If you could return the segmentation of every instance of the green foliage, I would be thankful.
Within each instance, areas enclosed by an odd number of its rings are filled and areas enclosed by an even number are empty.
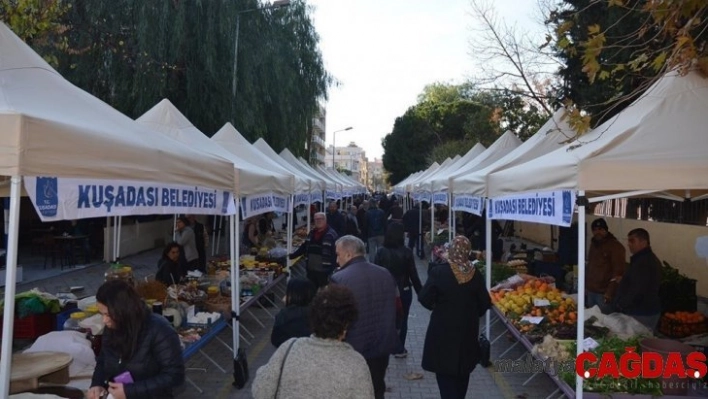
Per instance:
[[[463,155],[469,151],[474,146],[475,142],[468,140],[450,140],[433,148],[426,161],[427,165],[436,162],[440,164],[448,158],[453,158],[458,155]]]
[[[312,117],[316,112],[319,100],[326,98],[327,90],[333,80],[325,70],[318,46],[319,40],[310,17],[310,10],[303,0],[292,0],[289,7],[273,9],[261,9],[264,5],[256,0],[238,1],[110,0],[64,0],[68,11],[64,14],[53,13],[50,20],[62,19],[57,23],[64,29],[62,38],[68,43],[64,49],[49,45],[35,46],[36,50],[45,56],[57,57],[59,72],[73,83],[91,93],[132,118],[138,117],[162,99],[169,98],[197,128],[210,135],[230,121],[251,142],[262,136],[277,152],[287,147],[297,155],[303,155]],[[237,15],[240,20],[236,97],[232,92]],[[0,7],[0,18],[5,19],[10,15],[8,7]],[[45,4],[43,0],[16,0],[25,3]],[[0,0],[2,5],[14,2],[10,0]],[[62,3],[57,0],[46,3]]]
[[[0,19],[12,29],[17,35],[31,46],[36,47],[54,48],[60,50],[66,50],[67,42],[63,34],[66,28],[59,22],[71,7],[66,1],[58,0],[0,0]],[[43,58],[52,65],[56,66],[58,62],[55,56],[48,54]]]
[[[381,141],[384,151],[383,160],[385,169],[390,173],[389,182],[394,185],[414,172],[424,169],[434,161],[440,161],[456,155],[463,155],[478,142],[486,146],[491,145],[505,130],[512,130],[524,139],[535,133],[547,118],[537,108],[529,106],[520,96],[510,91],[495,91],[479,90],[471,81],[458,85],[435,83],[427,86],[418,98],[418,103],[407,110],[403,116],[397,118],[392,132]]]

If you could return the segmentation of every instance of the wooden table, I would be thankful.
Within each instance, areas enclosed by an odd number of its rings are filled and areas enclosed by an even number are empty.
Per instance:
[[[59,352],[35,352],[31,353],[19,353],[12,356],[10,383],[10,394],[24,392],[37,389],[40,382],[44,382],[58,384],[65,384],[69,382],[69,366],[73,359],[70,354]]]

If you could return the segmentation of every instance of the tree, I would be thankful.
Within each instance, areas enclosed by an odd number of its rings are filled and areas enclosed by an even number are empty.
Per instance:
[[[309,8],[303,0],[292,0],[287,8],[261,10],[258,0],[237,1],[111,0],[51,0],[46,3],[68,4],[67,13],[53,13],[67,46],[34,46],[44,56],[56,57],[59,72],[73,83],[98,97],[132,118],[138,117],[162,99],[169,98],[197,128],[211,135],[229,120],[247,139],[254,140],[262,136],[277,152],[286,147],[298,155],[303,155],[308,135],[308,126],[317,109],[318,100],[326,98],[328,87],[334,81],[325,70],[318,46],[319,40],[311,21]],[[234,108],[232,89],[236,15],[241,17],[238,58],[238,89]],[[0,0],[5,4],[20,3],[44,4],[41,0]],[[13,15],[11,8],[3,7],[0,11],[0,18],[7,19]]]
[[[389,180],[392,185],[397,183],[412,173],[423,169],[432,162],[459,155],[463,155],[477,142],[490,146],[504,131],[511,130],[524,138],[536,132],[546,118],[538,114],[537,109],[528,106],[523,100],[521,96],[510,91],[496,91],[480,90],[472,81],[457,85],[435,83],[427,86],[419,96],[417,104],[409,108],[403,116],[397,118],[392,132],[383,139],[382,143],[384,150],[383,160],[385,169],[391,174]]]
[[[677,69],[681,73],[685,73],[694,65],[703,72],[708,72],[708,49],[704,32],[708,26],[706,18],[708,3],[700,0],[679,1],[667,0],[564,0],[549,12],[548,22],[553,30],[553,36],[548,38],[566,65],[560,72],[563,82],[561,89],[564,102],[571,113],[570,124],[581,133],[615,115],[641,94],[659,77],[669,70]]]
[[[552,106],[556,99],[556,95],[552,90],[552,84],[555,80],[554,69],[561,66],[560,60],[550,51],[545,50],[541,42],[535,43],[529,38],[536,37],[498,20],[492,5],[482,0],[471,0],[472,14],[478,22],[477,39],[470,42],[471,52],[482,75],[475,77],[477,81],[491,91],[502,91],[507,96],[514,96],[536,112],[543,112],[547,120],[552,114]]]
[[[53,48],[61,50],[67,50],[67,43],[63,34],[67,29],[60,21],[70,7],[65,1],[59,0],[0,0],[0,18],[23,40],[31,46],[37,48]],[[57,66],[57,59],[52,55],[46,55],[45,60],[52,65]]]

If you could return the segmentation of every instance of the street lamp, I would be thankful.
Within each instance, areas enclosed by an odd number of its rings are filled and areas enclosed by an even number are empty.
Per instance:
[[[337,132],[348,131],[354,129],[351,126],[346,128],[338,130],[333,132],[333,143],[332,158],[333,164],[332,166],[333,170],[336,170],[335,163],[335,154],[336,148],[335,144],[336,138],[336,134]]]
[[[290,5],[290,0],[276,0],[271,4],[263,7],[259,7],[240,11],[236,13],[235,41],[233,66],[232,89],[232,95],[233,111],[236,107],[237,73],[238,48],[239,42],[240,20],[241,14],[257,11],[286,7]]]

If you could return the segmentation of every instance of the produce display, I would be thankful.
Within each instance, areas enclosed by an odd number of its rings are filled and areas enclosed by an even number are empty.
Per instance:
[[[694,335],[701,334],[708,332],[708,321],[704,315],[698,312],[690,312],[679,311],[675,312],[668,312],[662,315],[659,324],[659,332],[671,338],[682,338]]]

